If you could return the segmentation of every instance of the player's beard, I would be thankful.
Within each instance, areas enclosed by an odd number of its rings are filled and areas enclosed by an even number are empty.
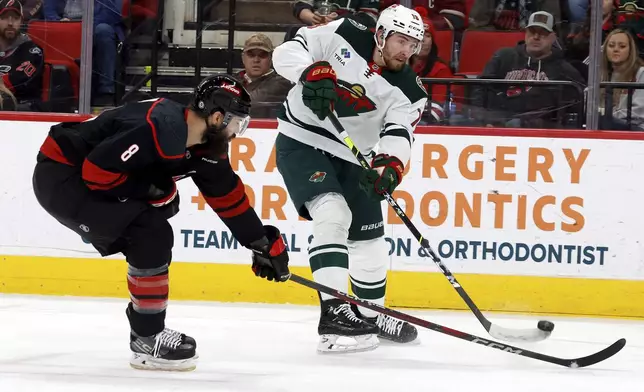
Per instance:
[[[228,151],[229,145],[231,138],[224,132],[225,128],[220,126],[214,126],[208,128],[204,134],[204,142],[208,144],[208,148],[214,153],[218,156],[226,154]]]
[[[401,71],[406,64],[408,59],[404,59],[399,56],[395,56],[388,51],[386,46],[382,49],[381,55],[387,69],[396,72]]]

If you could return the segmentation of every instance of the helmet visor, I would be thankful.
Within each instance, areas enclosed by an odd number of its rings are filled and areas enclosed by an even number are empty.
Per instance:
[[[226,126],[227,130],[232,134],[234,133],[237,136],[242,136],[248,128],[250,121],[250,115],[242,116],[236,115],[231,113],[227,113],[225,117],[224,121],[227,125]]]

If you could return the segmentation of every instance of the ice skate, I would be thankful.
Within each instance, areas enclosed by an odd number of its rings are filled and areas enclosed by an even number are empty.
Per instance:
[[[155,335],[144,337],[138,336],[132,332],[130,336],[130,347],[133,353],[130,364],[133,368],[143,370],[182,371],[193,371],[196,367],[196,361],[199,357],[196,353],[196,343],[193,338],[174,330],[166,328],[163,331]]]
[[[356,316],[349,304],[337,299],[333,299],[322,302],[322,312],[318,328],[318,332],[320,339],[318,346],[318,351],[322,353],[337,353],[356,352],[373,350],[378,347],[379,341],[376,335],[380,329],[375,325],[365,321]]]
[[[353,312],[366,321],[379,327],[378,338],[386,341],[403,344],[419,344],[418,332],[415,326],[406,322],[389,316],[384,314],[380,313],[375,317],[368,317],[361,315],[359,311],[355,305],[352,305]]]

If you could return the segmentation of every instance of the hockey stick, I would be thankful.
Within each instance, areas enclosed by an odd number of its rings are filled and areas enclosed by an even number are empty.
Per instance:
[[[384,196],[386,200],[423,248],[425,252],[429,254],[434,263],[438,266],[443,274],[454,288],[489,334],[493,337],[506,341],[517,342],[523,341],[530,342],[535,342],[543,340],[550,336],[554,328],[554,324],[549,321],[542,320],[538,322],[537,328],[533,329],[515,329],[505,328],[494,324],[485,317],[467,293],[433,250],[429,244],[428,240],[424,238],[402,209],[390,194],[385,191]],[[364,169],[371,170],[371,167],[364,156],[355,145],[346,131],[333,112],[330,112],[329,118],[344,142],[350,149]]]
[[[618,353],[626,345],[626,340],[622,338],[600,351],[584,357],[573,359],[565,359],[547,355],[489,340],[486,340],[474,335],[453,329],[388,308],[379,305],[350,295],[320,284],[291,273],[290,280],[304,286],[332,296],[337,298],[410,323],[419,326],[460,339],[479,344],[506,352],[570,368],[579,368],[594,365],[611,357]]]

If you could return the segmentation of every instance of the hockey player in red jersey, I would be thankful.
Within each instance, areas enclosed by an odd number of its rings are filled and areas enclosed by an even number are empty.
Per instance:
[[[232,169],[227,154],[229,140],[245,131],[249,121],[250,95],[239,82],[227,75],[215,75],[205,79],[196,88],[190,106],[186,107],[167,99],[156,99],[129,104],[103,113],[90,121],[61,123],[52,127],[39,152],[33,178],[34,191],[41,206],[62,224],[92,243],[102,256],[120,253],[125,255],[128,266],[127,277],[130,299],[126,312],[130,325],[131,366],[138,369],[171,370],[193,370],[196,365],[196,342],[192,337],[164,327],[169,288],[168,277],[173,241],[173,232],[168,220],[179,211],[179,197],[175,182],[178,178],[190,176],[209,204],[231,231],[240,244],[252,250],[252,270],[258,276],[279,282],[286,281],[290,277],[286,247],[277,228],[263,225],[248,200],[243,183]]]

